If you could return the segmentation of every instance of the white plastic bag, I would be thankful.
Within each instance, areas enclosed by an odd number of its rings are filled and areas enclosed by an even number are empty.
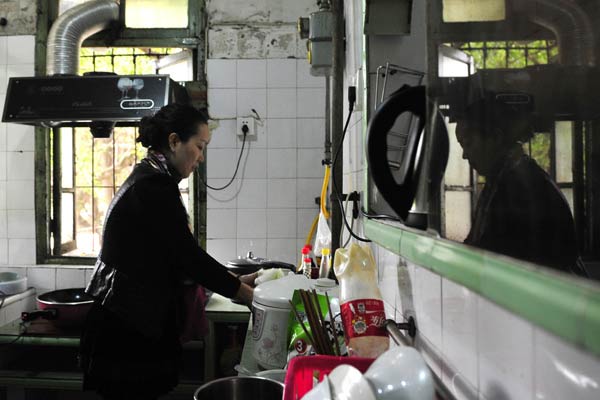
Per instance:
[[[331,231],[328,224],[323,212],[320,212],[318,222],[316,235],[315,239],[315,243],[313,247],[313,251],[316,256],[320,257],[322,254],[322,248],[331,248]]]

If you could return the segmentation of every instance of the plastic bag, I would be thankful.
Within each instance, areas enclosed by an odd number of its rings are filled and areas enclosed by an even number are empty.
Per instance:
[[[323,212],[320,212],[319,216],[315,242],[313,249],[315,256],[321,257],[323,248],[331,248],[331,231],[327,222],[327,220]]]

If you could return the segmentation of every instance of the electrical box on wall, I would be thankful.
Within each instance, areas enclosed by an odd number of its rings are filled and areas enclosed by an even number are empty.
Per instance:
[[[308,39],[307,48],[308,46],[308,60],[310,64],[310,74],[314,76],[327,76],[331,75],[332,59],[332,42],[333,14],[330,10],[325,8],[321,10],[310,14],[309,18],[300,18],[298,22],[298,31],[302,39]]]
[[[245,133],[247,139],[256,138],[256,124],[255,119],[252,115],[247,117],[237,117],[237,127],[236,132],[239,138],[243,139]]]
[[[410,27],[412,7],[412,0],[367,0],[365,18],[364,33],[368,35],[406,35],[410,34]]]

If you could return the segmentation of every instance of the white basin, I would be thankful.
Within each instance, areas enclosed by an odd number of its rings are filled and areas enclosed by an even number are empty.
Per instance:
[[[23,292],[27,289],[27,277],[24,277],[14,272],[0,272],[0,296],[11,295]]]

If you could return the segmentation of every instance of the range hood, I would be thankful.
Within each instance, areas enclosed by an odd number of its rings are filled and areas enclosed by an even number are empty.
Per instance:
[[[79,54],[82,42],[88,37],[119,22],[119,3],[114,0],[90,0],[66,11],[55,21],[48,35],[47,51],[47,77],[14,77],[9,79],[2,118],[2,122],[51,127],[60,127],[89,126],[94,137],[109,137],[114,125],[131,125],[147,115],[151,115],[165,105],[176,102],[189,104],[189,100],[186,89],[172,80],[166,75],[118,75],[108,72],[91,73],[78,76]]]
[[[122,126],[139,120],[144,116],[153,114],[164,105],[175,102],[185,103],[189,101],[185,88],[170,79],[168,75],[89,75],[82,76],[20,77],[10,78],[2,120],[4,122],[46,126],[88,126],[95,121],[110,121]]]

